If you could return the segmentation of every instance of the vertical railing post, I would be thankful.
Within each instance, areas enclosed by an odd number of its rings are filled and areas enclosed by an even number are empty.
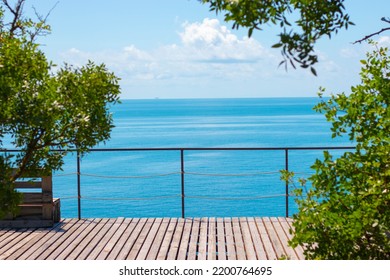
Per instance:
[[[77,151],[77,188],[78,196],[77,194],[78,204],[78,218],[80,221],[81,217],[81,184],[80,161],[80,153],[81,152]]]
[[[286,217],[289,217],[289,183],[287,179],[286,181],[285,191],[286,195],[286,199],[285,204],[286,202],[286,214],[285,212]],[[288,148],[286,148],[285,151],[285,169],[288,173],[289,169],[289,157]]]
[[[181,154],[181,190],[182,214],[182,218],[185,218],[185,189],[184,172],[184,150],[182,149],[180,150]]]

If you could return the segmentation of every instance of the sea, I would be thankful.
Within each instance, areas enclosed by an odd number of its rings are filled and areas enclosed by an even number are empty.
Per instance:
[[[286,202],[286,183],[280,180],[280,171],[286,168],[286,150],[273,150],[269,148],[353,146],[348,138],[332,138],[329,124],[323,115],[314,111],[313,106],[319,102],[318,98],[244,98],[240,99],[170,99],[124,100],[110,108],[115,121],[110,140],[94,148],[101,149],[120,149],[92,151],[81,158],[80,171],[81,216],[86,218],[95,217],[182,217],[200,217],[285,216],[288,206],[288,216],[297,212],[295,198],[291,195]],[[54,196],[61,198],[61,216],[67,218],[78,217],[78,193],[77,154],[68,154],[62,171],[56,171],[53,176]],[[311,167],[315,160],[323,155],[323,150],[288,150],[288,169],[295,172],[297,177],[309,177],[313,172]],[[183,163],[180,149],[147,151],[148,148],[200,148],[195,150],[183,150]],[[233,150],[220,148],[267,148],[267,150]],[[339,150],[330,152],[337,157],[346,151]],[[289,194],[295,185],[288,185]],[[126,148],[139,148],[143,150],[126,150]]]

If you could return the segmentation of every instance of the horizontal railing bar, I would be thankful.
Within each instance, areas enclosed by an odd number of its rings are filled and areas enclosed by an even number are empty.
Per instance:
[[[182,205],[182,217],[185,218],[185,197],[189,198],[206,199],[218,199],[216,198],[209,198],[198,196],[185,196],[185,185],[184,177],[185,173],[184,166],[184,152],[187,151],[285,151],[285,166],[286,170],[289,170],[288,165],[288,157],[289,151],[293,151],[334,150],[345,150],[356,149],[356,146],[314,146],[310,147],[306,146],[304,147],[156,147],[152,148],[148,147],[140,148],[92,148],[87,151],[92,152],[134,152],[141,151],[145,152],[152,151],[180,151],[181,171],[174,174],[181,174],[181,194],[177,197],[181,197]],[[78,219],[81,219],[81,198],[88,199],[88,198],[81,195],[81,175],[85,176],[89,175],[98,176],[91,174],[82,174],[80,170],[80,152],[76,149],[52,149],[51,152],[66,152],[77,153],[77,172],[75,173],[77,176],[77,192],[78,208]],[[286,193],[281,196],[286,196],[286,217],[289,217],[289,186],[287,181],[286,183]],[[0,153],[15,153],[23,151],[23,149],[0,149]],[[192,173],[193,175],[216,176],[221,174],[212,174]],[[135,178],[144,177],[146,176],[126,176],[126,178]],[[239,174],[231,174],[229,176],[236,176]],[[89,197],[89,199],[101,199],[103,198],[93,198]],[[219,198],[227,200],[231,198]],[[114,176],[103,176],[112,178]],[[221,175],[227,176],[225,173]],[[191,172],[186,173],[191,175]],[[249,198],[253,199],[254,197]]]
[[[315,146],[313,147],[171,147],[173,148],[167,147],[145,148],[92,148],[88,150],[91,152],[114,152],[137,151],[182,151],[180,150],[189,151],[237,151],[273,151],[296,150],[340,150],[355,149],[355,146]],[[58,152],[76,152],[76,149],[70,149],[66,150],[62,149],[54,149],[51,151]],[[4,149],[0,151],[1,152],[19,152],[23,150],[19,149]]]

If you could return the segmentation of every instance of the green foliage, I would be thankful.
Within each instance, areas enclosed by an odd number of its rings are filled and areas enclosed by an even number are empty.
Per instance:
[[[103,65],[95,65],[92,61],[79,69],[68,65],[57,67],[47,60],[45,55],[40,49],[38,44],[33,41],[40,28],[47,27],[43,22],[33,24],[31,20],[19,20],[16,28],[3,22],[4,10],[0,10],[0,17],[0,127],[0,150],[2,149],[4,136],[10,140],[14,147],[22,151],[12,155],[4,153],[0,154],[1,175],[0,180],[0,218],[7,212],[13,212],[18,201],[18,195],[12,188],[13,182],[25,172],[43,171],[48,173],[61,168],[66,150],[75,149],[83,153],[100,142],[108,140],[114,123],[108,107],[118,101],[120,90],[117,77]],[[54,152],[53,149],[62,149],[64,152]],[[10,26],[7,30],[4,26]]]
[[[10,213],[16,213],[18,209],[17,207],[21,199],[21,194],[14,191],[13,184],[9,179],[12,175],[12,171],[10,168],[9,157],[4,156],[0,156],[0,171],[1,169],[0,176],[0,218],[5,216]]]
[[[376,48],[373,52],[367,54],[367,60],[362,60],[361,83],[351,88],[352,93],[348,95],[344,94],[332,95],[329,100],[323,100],[314,108],[319,112],[324,113],[328,121],[332,123],[333,137],[348,135],[356,144],[356,152],[345,152],[341,157],[335,158],[328,152],[324,152],[324,160],[317,160],[312,167],[316,172],[309,180],[313,186],[307,189],[297,188],[294,192],[298,197],[299,214],[294,215],[294,236],[290,245],[295,246],[300,245],[305,247],[305,254],[308,259],[390,259],[390,95],[390,59],[387,48]],[[291,181],[293,173],[283,172],[282,179]],[[320,97],[324,93],[324,89],[320,89]]]
[[[318,58],[314,51],[314,46],[317,41],[324,36],[329,38],[339,30],[353,24],[349,19],[349,15],[344,13],[344,9],[343,0],[326,1],[316,0],[309,1],[305,0],[274,0],[264,1],[242,0],[201,0],[210,5],[210,10],[217,12],[215,13],[225,12],[224,16],[226,21],[233,21],[233,28],[237,29],[240,27],[248,28],[248,36],[250,37],[254,30],[260,30],[265,26],[270,24],[279,26],[282,30],[279,36],[279,42],[273,45],[274,48],[281,48],[281,52],[285,59],[280,63],[286,66],[288,62],[295,68],[295,62],[303,68],[310,68],[312,73],[316,76],[316,70],[311,66],[318,62]]]

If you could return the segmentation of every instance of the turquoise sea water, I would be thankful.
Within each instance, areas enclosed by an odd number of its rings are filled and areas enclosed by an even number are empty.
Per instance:
[[[312,107],[318,102],[317,98],[273,98],[268,99],[244,99],[126,100],[112,109],[115,127],[110,141],[97,148],[144,148],[167,147],[284,147],[347,146],[352,144],[346,139],[332,139],[328,124],[323,116],[313,111]],[[247,216],[285,216],[285,183],[279,180],[279,170],[285,167],[284,151],[218,151],[186,151],[184,155],[185,163],[185,214],[189,217],[213,216],[218,217]],[[154,152],[130,151],[128,152],[93,152],[83,158],[81,164],[81,173],[82,217],[181,217],[181,198],[180,151],[160,151]],[[68,155],[63,171],[54,175],[54,186],[55,196],[61,197],[62,217],[77,217],[77,192],[76,161],[75,155]],[[297,172],[307,174],[311,173],[310,166],[316,157],[321,157],[322,151],[289,151],[289,169]],[[296,211],[293,199],[290,199],[290,213]]]

